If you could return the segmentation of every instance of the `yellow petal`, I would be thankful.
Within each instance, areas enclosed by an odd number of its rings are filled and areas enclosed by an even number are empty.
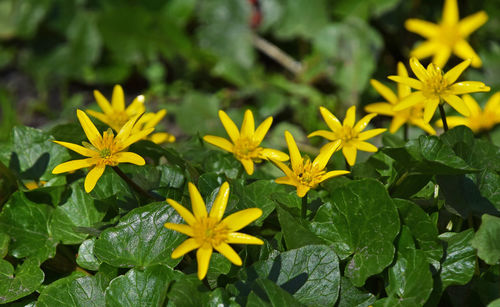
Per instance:
[[[457,1],[455,0],[445,0],[442,17],[442,23],[445,24],[449,25],[453,25],[457,24],[459,19],[459,15]]]
[[[396,95],[394,94],[392,90],[380,82],[374,79],[370,79],[370,83],[380,95],[386,99],[386,101],[390,102],[392,104],[396,104],[398,100]]]
[[[254,119],[253,114],[248,108],[245,112],[243,121],[240,133],[241,137],[246,137],[250,138],[253,136],[255,128],[254,127]]]
[[[115,125],[110,121],[108,116],[102,113],[91,110],[86,110],[85,112],[94,117],[100,121],[113,128],[114,130],[116,127],[116,125]]]
[[[164,108],[156,113],[154,113],[152,117],[147,122],[144,127],[145,128],[150,128],[154,127],[164,118],[167,113],[167,112]]]
[[[362,132],[358,135],[358,139],[361,141],[363,141],[369,139],[386,131],[388,129],[382,128],[376,128],[378,129],[373,129],[366,131]]]
[[[206,276],[208,269],[212,252],[212,247],[210,246],[201,246],[197,251],[198,272],[198,276],[199,280],[201,280]]]
[[[111,114],[114,112],[110,104],[106,98],[97,90],[94,90],[94,96],[98,105],[105,114]]]
[[[447,116],[446,119],[447,123],[449,128],[451,128],[462,125],[467,126],[468,126],[469,122],[469,120],[463,117],[455,116]],[[443,127],[443,123],[441,119],[435,122],[436,126],[441,128]]]
[[[470,112],[470,115],[471,117],[479,115],[482,111],[480,106],[479,105],[473,97],[467,94],[462,96],[462,99],[466,105]]]
[[[482,66],[482,62],[478,55],[477,54],[466,40],[462,39],[462,40],[457,41],[453,48],[453,52],[459,57],[463,59],[471,59],[471,66],[472,66],[477,68]]]
[[[425,104],[424,115],[424,122],[428,123],[432,118],[437,108],[439,103],[439,99],[437,98],[435,99],[431,99]]]
[[[418,60],[416,57],[412,57],[410,60],[410,66],[413,72],[420,81],[425,81],[430,78],[429,77],[427,71]]]
[[[394,134],[401,126],[407,122],[407,118],[402,116],[394,116],[392,121],[390,125],[389,132],[392,134]]]
[[[227,244],[226,243],[222,243],[214,246],[215,249],[234,264],[238,266],[242,266],[242,261],[238,254],[234,251],[234,249]]]
[[[320,107],[320,112],[324,120],[329,128],[334,132],[342,128],[342,126],[340,122],[329,110],[324,107]]]
[[[131,133],[141,114],[138,114],[132,118],[127,121],[120,129],[115,139],[119,142],[123,143],[129,137]]]
[[[154,131],[154,128],[150,128],[148,129],[142,130],[139,132],[131,135],[125,140],[120,144],[120,150],[126,148],[132,144],[144,138],[148,135]]]
[[[335,171],[330,171],[323,175],[321,178],[320,182],[322,182],[330,178],[339,176],[351,173],[348,171],[341,170],[337,170]]]
[[[442,95],[443,99],[453,108],[458,112],[461,114],[465,116],[469,116],[470,112],[467,106],[463,100],[457,96],[455,95]]]
[[[228,200],[229,196],[230,188],[228,182],[224,182],[221,186],[212,206],[209,216],[214,217],[219,221],[221,220],[224,214]]]
[[[424,20],[416,19],[408,19],[405,23],[405,27],[408,31],[419,34],[420,35],[426,38],[431,38],[437,35],[440,31],[439,26],[433,23]]]
[[[273,159],[279,161],[287,161],[289,158],[289,156],[285,153],[278,150],[267,148],[263,148],[261,152],[261,155],[262,159]]]
[[[192,213],[187,209],[176,201],[170,198],[166,200],[168,204],[174,208],[177,212],[184,220],[188,225],[192,225],[197,222],[196,221],[196,220]]]
[[[369,152],[377,152],[378,150],[379,149],[375,146],[367,142],[361,141],[359,141],[355,143],[358,150]]]
[[[166,223],[164,225],[165,228],[179,232],[187,235],[192,237],[194,236],[194,232],[192,228],[189,226],[184,224]]]
[[[258,208],[248,208],[250,209],[245,209],[234,213],[230,215],[223,219],[221,223],[225,224],[230,232],[237,231],[246,226],[257,219],[262,215],[262,210]]]
[[[128,116],[132,117],[145,112],[146,110],[144,105],[145,97],[142,95],[138,95],[126,109],[125,111]],[[163,117],[166,113],[166,111],[164,115],[163,113]],[[161,110],[164,111],[166,110]]]
[[[497,92],[489,98],[486,104],[484,109],[486,113],[500,113],[500,92]]]
[[[430,41],[426,41],[419,44],[416,48],[411,51],[410,56],[420,59],[428,57],[434,54],[442,46],[435,41],[436,40],[432,40]]]
[[[471,61],[470,59],[467,59],[454,67],[444,74],[444,78],[447,80],[448,84],[452,84],[458,79],[465,69],[470,65]]]
[[[250,159],[240,159],[239,161],[241,162],[245,170],[248,175],[252,175],[254,171],[254,164],[252,160]]]
[[[139,155],[135,153],[131,152],[119,152],[113,155],[113,156],[117,163],[131,163],[137,165],[145,165],[145,160]]]
[[[464,94],[476,92],[488,92],[490,91],[490,87],[485,85],[483,82],[475,81],[465,81],[461,82],[455,83],[450,87],[449,86],[450,93],[456,95]]]
[[[53,174],[59,174],[61,173],[73,171],[79,169],[89,167],[95,164],[96,160],[92,158],[88,158],[84,159],[74,160],[62,163],[56,166],[52,171]]]
[[[458,25],[458,30],[460,34],[461,37],[466,37],[484,24],[488,20],[488,16],[485,11],[481,11],[474,14],[470,15],[466,17],[461,20],[460,21]]]
[[[119,85],[115,85],[113,91],[112,96],[112,100],[111,104],[113,109],[117,111],[124,111],[125,109],[124,93],[122,87]]]
[[[226,243],[233,244],[252,244],[261,245],[265,243],[260,239],[256,237],[247,234],[236,232],[232,232],[228,234],[227,238]]]
[[[166,132],[157,132],[159,133],[154,133],[152,134],[148,137],[150,140],[156,144],[171,143],[175,142],[176,138],[172,135]]]
[[[273,119],[272,117],[268,117],[258,126],[255,132],[253,137],[254,141],[258,144],[260,144],[264,138],[271,126],[273,121]]]
[[[293,177],[294,175],[293,171],[287,166],[283,163],[277,160],[271,159],[271,162],[281,169],[285,174],[288,177]]]
[[[392,76],[388,76],[388,80],[389,79],[396,82],[405,84],[406,85],[410,86],[410,87],[415,89],[420,90],[424,87],[423,86],[422,82],[416,79],[408,77],[404,77],[391,75]]]
[[[171,255],[171,258],[176,259],[197,248],[200,247],[200,246],[195,239],[191,238],[189,238],[182,243],[175,249],[174,250]]]
[[[84,112],[78,109],[77,112],[77,116],[84,131],[89,141],[97,148],[99,148],[99,145],[102,139],[102,138],[99,132],[95,126],[92,122]]]
[[[289,177],[285,176],[284,177],[280,177],[276,179],[275,180],[276,183],[281,184],[296,186],[297,186],[297,181]]]
[[[353,129],[356,132],[360,132],[364,130],[371,120],[372,119],[378,115],[376,113],[372,113],[365,116],[359,121],[356,124]]]
[[[441,46],[441,48],[437,50],[437,51],[434,56],[432,62],[440,68],[445,66],[451,54],[451,48],[447,47]]]
[[[205,203],[201,195],[196,187],[193,183],[189,182],[188,184],[188,188],[190,196],[192,208],[195,217],[198,219],[202,217],[206,217],[207,216],[207,212]]]
[[[426,99],[422,92],[420,91],[416,91],[418,92],[414,92],[402,100],[396,105],[395,105],[393,109],[395,112],[403,110],[411,107],[417,104],[422,103]]]
[[[401,83],[397,83],[398,95],[399,99],[402,99],[411,94],[411,89],[408,85]],[[405,66],[402,62],[398,62],[397,68],[398,76],[403,77],[408,77],[408,73]]]
[[[393,105],[389,103],[381,102],[377,103],[373,103],[365,106],[364,108],[365,112],[370,113],[375,113],[388,116],[394,116]]]
[[[228,135],[234,144],[238,140],[240,136],[240,134],[237,127],[234,123],[224,111],[220,110],[219,110],[218,114],[221,121]]]
[[[105,169],[105,165],[97,165],[89,171],[85,179],[84,186],[86,192],[88,193],[93,190],[97,182],[102,175]]]
[[[318,155],[314,160],[312,164],[315,168],[319,170],[323,170],[326,166],[331,157],[334,153],[339,147],[342,141],[338,140],[337,141],[331,142],[322,147],[319,154]]]
[[[336,140],[337,138],[336,134],[330,131],[323,130],[319,130],[313,132],[308,135],[308,138],[316,136],[320,136],[332,141]]]
[[[304,197],[310,189],[310,187],[302,184],[298,184],[297,187],[297,193],[298,197]]]
[[[417,119],[412,119],[410,123],[420,128],[426,132],[431,135],[435,135],[436,133],[436,132],[429,123],[427,123],[422,119],[424,118],[421,118]]]
[[[348,144],[350,145],[344,145],[343,149],[342,147],[342,152],[347,162],[350,166],[352,166],[354,165],[356,160],[357,150],[355,146]]]
[[[351,129],[354,125],[356,116],[355,114],[356,108],[355,106],[350,106],[352,107],[349,107],[346,113],[346,115],[343,122],[343,126],[351,127]]]
[[[52,141],[55,143],[65,147],[78,153],[84,156],[91,157],[96,156],[98,153],[92,150],[76,144],[66,142],[58,141]]]
[[[205,135],[203,138],[204,141],[220,148],[224,150],[229,152],[233,152],[233,144],[226,139],[221,137],[209,135]]]
[[[285,131],[285,137],[289,150],[290,158],[292,169],[296,170],[297,169],[302,165],[302,156],[301,156],[298,148],[292,135],[287,131]]]

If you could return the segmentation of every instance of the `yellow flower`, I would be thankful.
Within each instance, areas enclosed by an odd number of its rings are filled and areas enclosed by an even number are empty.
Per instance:
[[[342,140],[339,140],[329,143],[322,148],[318,156],[312,162],[308,156],[302,157],[292,135],[287,131],[285,131],[285,137],[289,150],[292,170],[282,162],[272,159],[270,160],[283,171],[286,176],[278,178],[274,181],[279,184],[284,184],[296,186],[297,190],[297,195],[300,197],[304,197],[309,190],[316,188],[318,184],[330,178],[346,174],[351,172],[342,170],[326,172],[325,168],[329,160],[340,144]]]
[[[423,120],[423,113],[424,105],[420,103],[410,108],[398,111],[393,110],[394,106],[398,104],[402,100],[408,96],[411,92],[411,88],[407,85],[403,84],[398,84],[398,95],[396,96],[391,89],[376,80],[370,80],[371,84],[379,94],[385,98],[388,102],[382,102],[370,104],[365,107],[365,111],[369,113],[375,113],[388,116],[393,117],[391,124],[389,129],[390,133],[395,133],[400,127],[406,123],[411,124],[420,128],[432,135],[436,134],[435,130],[433,129],[431,125]],[[403,77],[408,77],[408,73],[403,63],[399,62],[398,65],[398,76]]]
[[[240,132],[234,123],[224,111],[219,110],[219,117],[231,141],[221,137],[209,135],[203,137],[204,141],[234,154],[235,158],[239,160],[248,174],[252,175],[254,171],[254,164],[271,158],[280,161],[285,161],[289,159],[288,155],[280,151],[274,149],[259,147],[260,144],[271,126],[273,119],[272,117],[266,118],[255,130],[253,113],[249,110],[246,110]]]
[[[321,130],[316,131],[308,135],[308,137],[321,136],[333,142],[341,140],[338,150],[342,149],[343,155],[350,166],[355,164],[357,154],[357,150],[371,152],[375,152],[379,149],[373,145],[365,141],[386,131],[384,128],[374,129],[362,132],[366,127],[372,118],[373,118],[378,114],[374,113],[368,114],[355,124],[355,117],[356,107],[352,106],[346,111],[346,116],[342,124],[340,122],[333,114],[324,107],[320,107],[321,114],[331,131]]]
[[[94,95],[97,103],[103,112],[102,113],[91,110],[85,110],[88,114],[96,118],[110,127],[117,132],[131,119],[140,114],[144,114],[138,121],[134,127],[134,131],[136,132],[150,128],[154,128],[163,118],[167,112],[166,110],[161,110],[156,113],[145,113],[146,110],[144,104],[145,97],[142,95],[137,96],[127,108],[125,108],[125,101],[123,89],[120,85],[115,85],[113,91],[111,103],[97,90],[94,90]],[[146,138],[158,144],[166,142],[175,142],[175,137],[165,132],[158,132],[144,138]]]
[[[447,116],[446,119],[447,123],[450,128],[461,125],[464,125],[470,128],[474,133],[478,133],[482,131],[487,131],[493,128],[495,125],[500,123],[500,92],[497,92],[488,100],[483,111],[477,102],[469,95],[464,95],[462,98],[470,111],[470,116],[466,117],[454,116]],[[444,123],[440,120],[436,122],[437,127],[442,127]]]
[[[405,26],[408,31],[416,33],[428,39],[412,50],[411,55],[420,59],[434,55],[432,62],[439,67],[444,67],[452,53],[463,59],[472,59],[472,67],[481,67],[482,63],[479,57],[466,40],[469,35],[484,24],[488,18],[487,14],[483,11],[478,12],[459,21],[459,14],[456,0],[446,0],[444,6],[441,23],[435,24],[424,20],[416,19],[410,19],[406,21]]]
[[[490,87],[486,86],[483,82],[473,81],[469,81],[455,82],[462,73],[471,63],[470,59],[464,61],[448,71],[445,75],[440,68],[431,62],[425,69],[416,58],[411,58],[410,63],[411,69],[418,79],[400,76],[388,76],[390,80],[407,85],[417,90],[409,95],[394,107],[394,111],[399,111],[413,106],[420,103],[424,103],[424,121],[429,122],[439,104],[446,102],[457,111],[465,116],[469,116],[470,112],[466,105],[458,95],[475,92],[486,92],[490,91]]]
[[[132,163],[138,165],[144,165],[145,161],[142,157],[135,153],[123,151],[132,144],[143,138],[152,132],[155,128],[151,128],[134,133],[132,133],[133,127],[137,120],[138,116],[128,121],[119,131],[115,138],[111,128],[104,132],[102,136],[86,114],[82,110],[77,110],[77,116],[84,131],[91,144],[84,142],[83,146],[67,142],[53,141],[88,158],[70,161],[57,165],[51,173],[56,174],[72,171],[83,168],[92,167],[86,177],[84,185],[86,193],[89,193],[95,186],[98,180],[104,172],[106,165],[115,166],[121,163]]]
[[[254,244],[263,245],[263,240],[237,231],[248,225],[262,215],[262,210],[258,208],[251,208],[239,211],[228,216],[222,220],[225,211],[229,196],[229,185],[226,181],[221,186],[212,206],[210,213],[207,213],[205,203],[195,185],[190,182],[188,186],[191,202],[193,214],[179,203],[172,199],[167,199],[168,204],[172,206],[185,221],[187,224],[166,223],[164,226],[169,229],[180,232],[189,236],[190,238],[181,243],[172,253],[171,257],[174,259],[178,258],[195,249],[198,249],[196,254],[198,263],[198,277],[200,280],[205,277],[208,269],[211,256],[214,249],[230,260],[234,265],[242,266],[242,260],[229,244]]]
[[[43,180],[37,181],[31,180],[24,183],[25,187],[29,190],[31,191],[32,190],[37,189],[44,186],[44,185],[48,182]]]

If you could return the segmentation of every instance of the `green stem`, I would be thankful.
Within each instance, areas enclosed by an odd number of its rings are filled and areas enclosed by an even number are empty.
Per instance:
[[[301,211],[301,216],[304,220],[306,218],[307,212],[307,207],[308,203],[307,196],[308,195],[307,192],[302,198]]]
[[[408,123],[405,123],[404,126],[404,140],[407,141],[408,141],[409,137],[409,127]]]
[[[443,127],[445,132],[448,131],[448,126],[444,109],[443,105],[440,103],[439,102],[439,107],[441,118],[443,123]]]
[[[162,201],[164,199],[160,197],[149,193],[143,189],[133,181],[122,171],[117,167],[119,166],[113,166],[112,168],[129,186],[135,190],[140,194],[150,199],[158,201]]]

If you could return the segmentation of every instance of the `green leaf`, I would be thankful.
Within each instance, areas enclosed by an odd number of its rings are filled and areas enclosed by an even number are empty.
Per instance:
[[[362,286],[369,276],[379,273],[393,261],[395,249],[392,243],[399,231],[399,219],[396,207],[381,183],[372,179],[367,179],[351,182],[331,192],[330,196],[326,198],[327,202],[320,207],[311,225],[311,230],[320,237],[329,242],[341,259],[345,259],[349,256],[354,255],[345,268],[345,276],[349,277],[355,286]]]
[[[170,283],[183,273],[174,271],[168,267],[163,265],[147,266],[144,270],[136,268],[131,269],[127,273],[112,280],[107,289],[105,294],[106,306],[129,306],[133,307],[138,306],[162,306],[165,300]]]
[[[482,221],[481,225],[479,229],[474,236],[471,242],[472,247],[476,248],[478,256],[488,264],[492,265],[497,264],[500,259],[500,218],[486,214],[482,215]]]
[[[88,235],[88,234],[77,231],[77,227],[89,227],[102,220],[106,214],[107,208],[102,202],[100,203],[89,196],[83,189],[83,179],[70,184],[71,193],[65,203],[59,206],[54,210],[52,218],[50,222],[50,230],[53,236],[64,244],[80,244]]]
[[[310,245],[278,254],[273,258],[263,261],[258,262],[240,272],[240,281],[235,284],[236,288],[240,291],[239,295],[245,297],[249,294],[257,278],[268,279],[272,281],[291,294],[296,299],[305,305],[330,306],[334,304],[338,298],[340,282],[339,262],[336,254],[328,247],[324,245]]]
[[[257,285],[263,289],[267,295],[267,297],[271,304],[271,306],[305,306],[306,304],[300,302],[289,293],[269,279],[257,279],[256,281]]]
[[[182,219],[175,211],[172,207],[163,202],[157,202],[133,210],[119,220],[121,221],[114,227],[108,228],[102,232],[100,236],[95,242],[94,251],[97,258],[102,261],[117,267],[122,267],[145,266],[157,264],[165,264],[172,267],[176,265],[182,259],[171,259],[170,256],[174,248],[178,246],[185,237],[185,235],[166,229],[163,225],[167,222],[178,223],[182,223]]]
[[[210,259],[210,264],[208,269],[206,278],[209,284],[212,288],[217,288],[217,280],[220,275],[228,274],[231,268],[231,262],[226,258],[222,255],[218,253],[213,253]]]
[[[354,286],[348,278],[342,276],[341,281],[341,286],[338,307],[351,307],[355,306],[362,307],[366,307],[372,304],[376,299],[374,295],[368,292],[360,290]]]
[[[355,15],[368,20],[370,16],[374,16],[378,17],[391,10],[401,1],[399,0],[366,0],[356,1],[343,0],[335,2],[333,10],[334,12],[343,16],[350,16]]]
[[[327,2],[324,0],[313,1],[313,2],[305,0],[286,0],[283,4],[284,8],[281,19],[275,27],[275,34],[279,37],[288,39],[299,36],[305,38],[314,38],[317,33],[328,23]]]
[[[99,286],[95,277],[87,276],[82,277],[83,273],[75,273],[67,277],[59,279],[46,287],[41,292],[36,306],[46,307],[57,306],[65,307],[66,306],[93,306],[97,307],[105,305],[104,297],[104,293]]]
[[[44,204],[37,204],[30,201],[20,192],[15,192],[4,206],[0,218],[0,231],[9,235],[12,239],[9,249],[10,254],[16,258],[31,257],[35,257],[41,262],[54,256],[56,251],[57,240],[50,234],[48,225],[54,209]]]
[[[7,254],[10,240],[10,238],[7,234],[0,232],[0,259],[4,258]]]
[[[191,135],[196,135],[198,132],[200,135],[213,134],[215,129],[221,126],[220,122],[217,116],[217,113],[220,108],[220,101],[216,96],[195,92],[189,92],[183,99],[182,103],[178,110],[175,112],[176,122],[184,132]],[[196,113],[192,111],[196,109]],[[198,123],[195,125],[192,123]]]
[[[171,288],[168,293],[169,305],[179,307],[202,306],[204,301],[206,300],[206,296],[208,291],[201,281],[194,275],[185,275],[178,278],[173,284]]]
[[[426,257],[428,262],[432,264],[436,270],[439,270],[441,260],[443,253],[443,248],[441,242],[438,237],[438,231],[436,226],[431,219],[425,212],[425,211],[411,201],[396,199],[393,201],[398,208],[402,224],[407,226],[416,242],[419,250],[422,250]]]
[[[43,282],[45,275],[43,271],[39,268],[40,262],[32,257],[26,260],[14,270],[12,264],[5,260],[0,259],[0,304],[11,302],[28,295],[36,290]]]
[[[95,242],[96,238],[92,238],[84,241],[82,243],[79,247],[78,251],[78,255],[76,259],[77,264],[82,268],[94,271],[98,270],[101,263],[95,256],[94,251]]]
[[[325,241],[324,241],[313,233],[308,229],[307,222],[302,219],[296,218],[284,209],[279,206],[277,208],[278,213],[278,217],[282,232],[288,249],[294,249],[302,247],[308,245],[321,244],[325,244]]]
[[[475,234],[472,228],[459,233],[445,233],[440,235],[440,239],[445,242],[445,257],[441,265],[441,269],[440,278],[442,282],[442,289],[444,290],[451,285],[464,285],[470,281],[474,273],[476,262],[476,253],[470,242]]]
[[[124,180],[111,169],[112,168],[107,167],[103,175],[101,176],[94,189],[89,193],[92,198],[99,200],[105,200],[112,199],[117,206],[126,210],[130,210],[138,206],[138,200],[136,196],[132,190]]]
[[[475,174],[469,174],[468,177],[472,179],[475,183],[481,195],[485,198],[494,206],[500,211],[500,175],[494,171],[488,170],[484,170],[483,172]]]

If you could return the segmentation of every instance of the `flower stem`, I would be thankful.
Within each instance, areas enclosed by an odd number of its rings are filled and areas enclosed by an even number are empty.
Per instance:
[[[302,198],[301,211],[301,216],[304,220],[306,218],[307,212],[307,207],[308,203],[307,196],[308,195],[307,192]]]
[[[122,171],[116,166],[111,167],[129,186],[135,190],[140,194],[150,199],[158,201],[160,201],[164,199],[160,197],[149,193],[143,189],[139,186],[133,181]]]
[[[404,126],[404,140],[407,141],[408,141],[409,137],[409,127],[408,123],[405,123]]]
[[[443,105],[440,102],[439,107],[440,113],[443,124],[443,127],[445,132],[448,131],[448,125],[446,119],[446,117]]]

